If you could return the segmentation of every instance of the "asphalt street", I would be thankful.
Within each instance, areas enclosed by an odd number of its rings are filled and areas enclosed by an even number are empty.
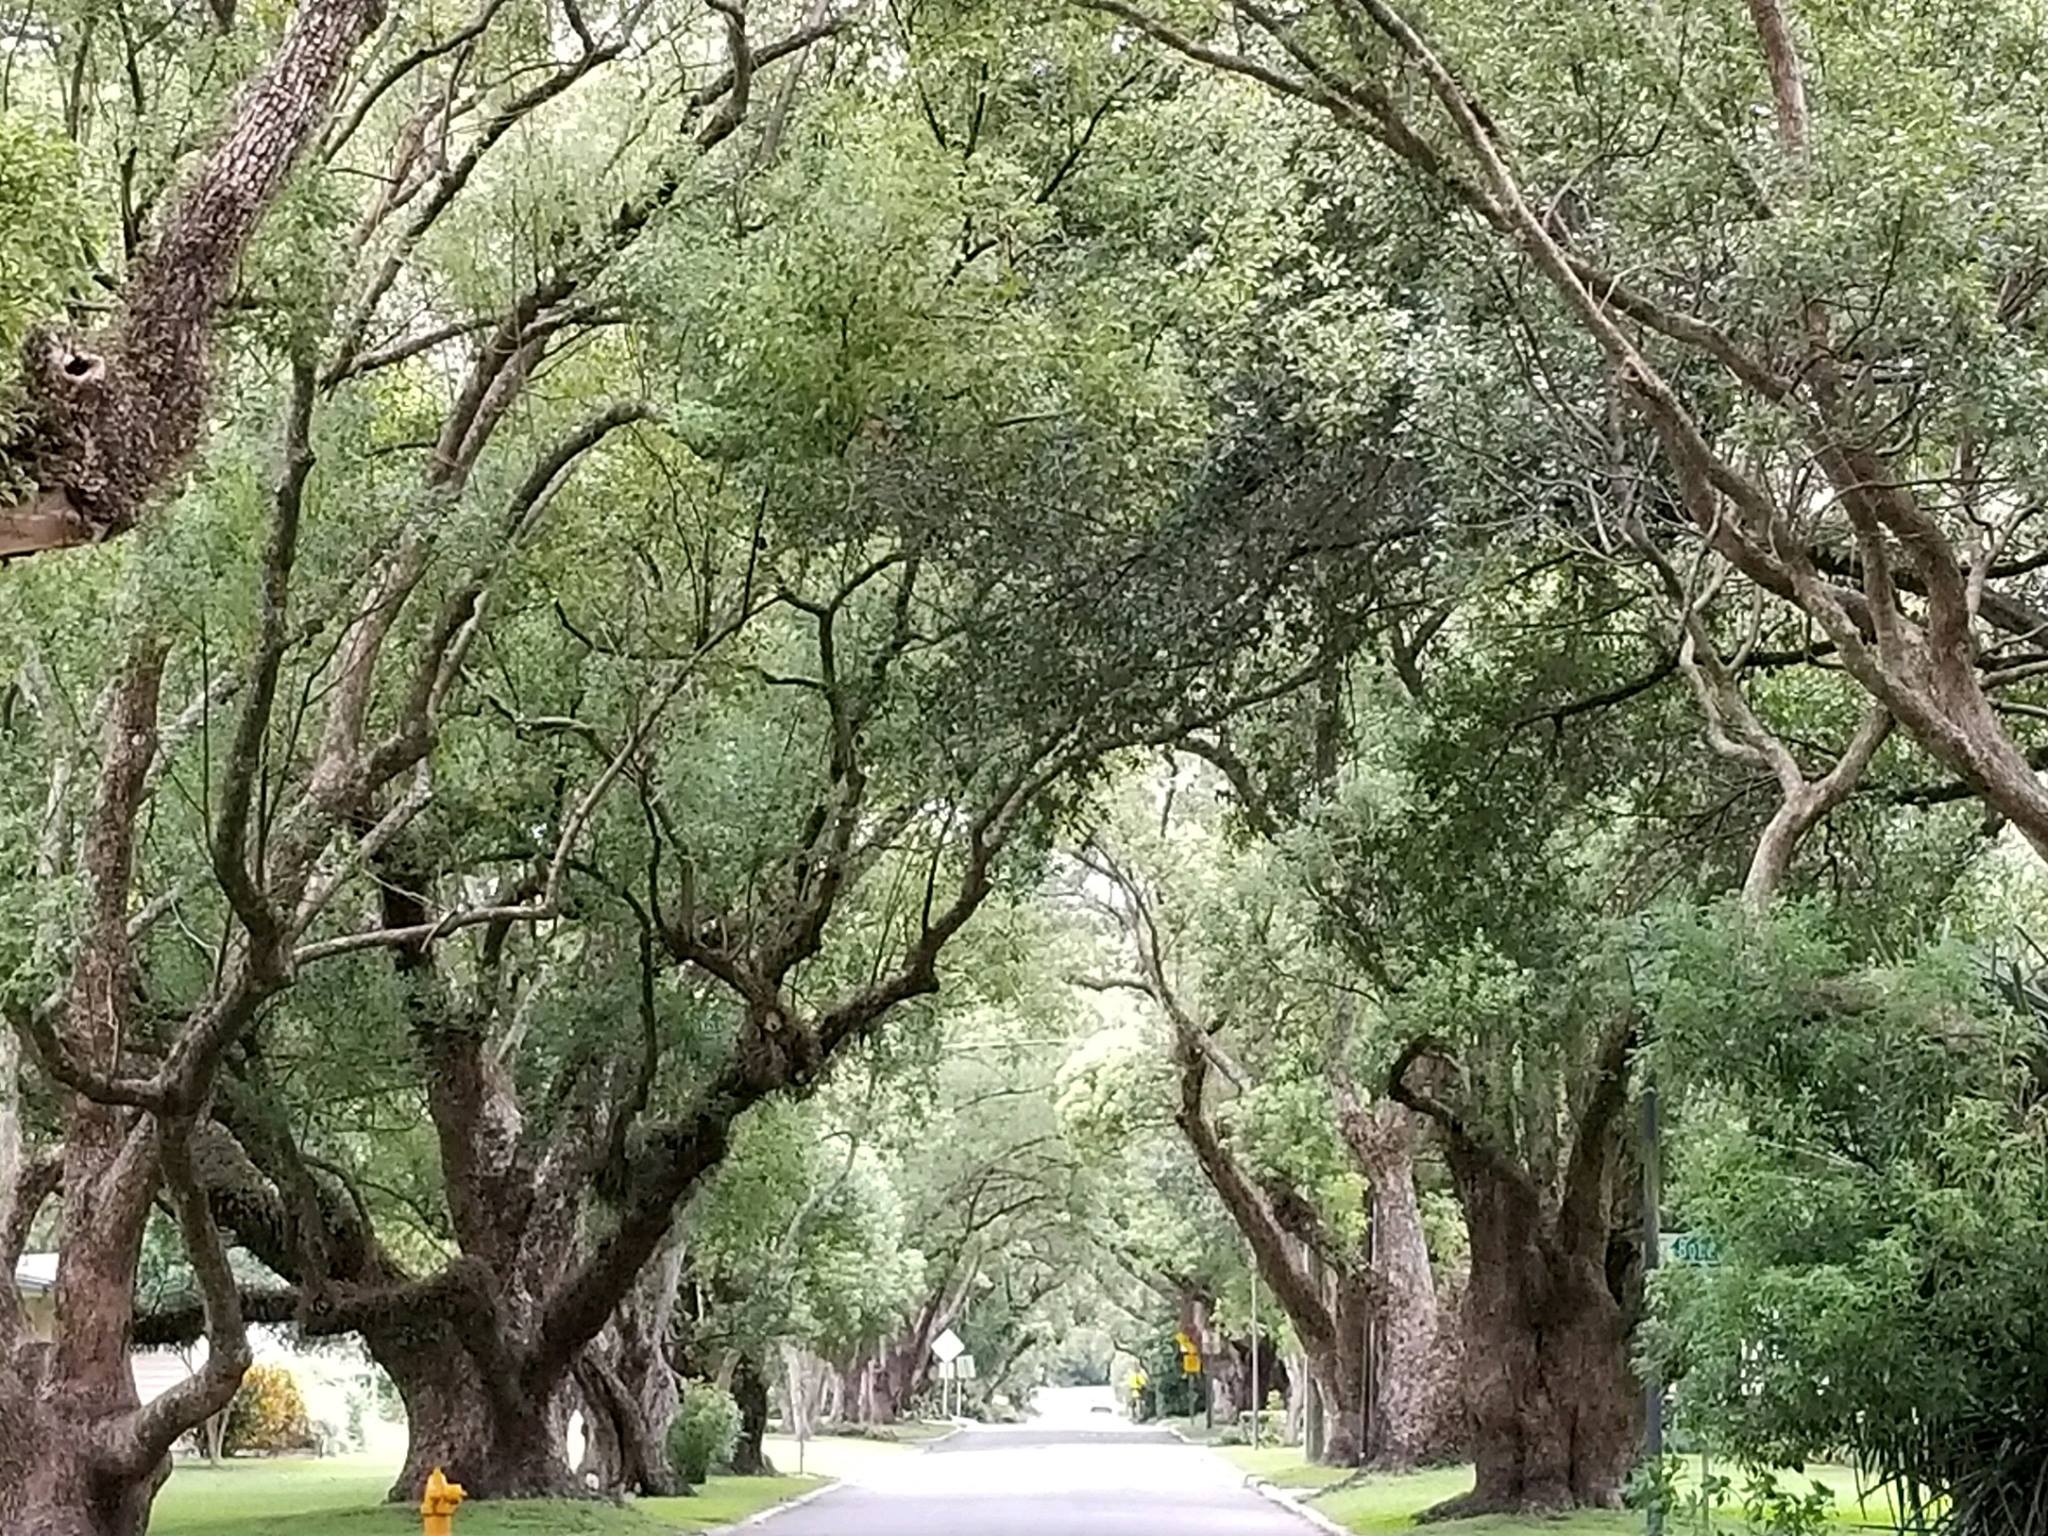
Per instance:
[[[1242,1476],[1221,1459],[1157,1431],[1040,1424],[1009,1428],[973,1427],[918,1454],[905,1456],[756,1527],[761,1536],[1107,1536],[1309,1536],[1311,1526],[1242,1486]]]

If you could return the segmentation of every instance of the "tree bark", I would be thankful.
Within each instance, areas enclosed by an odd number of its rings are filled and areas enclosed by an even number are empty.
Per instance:
[[[1357,1465],[1363,1451],[1363,1336],[1372,1301],[1370,1277],[1333,1262],[1323,1283],[1316,1283],[1296,1256],[1297,1240],[1282,1220],[1273,1197],[1252,1183],[1207,1118],[1204,1102],[1210,1060],[1201,1037],[1184,1029],[1177,1051],[1181,1072],[1181,1102],[1175,1117],[1204,1174],[1247,1239],[1260,1272],[1294,1328],[1328,1413],[1323,1460],[1334,1465]],[[1261,1359],[1261,1393],[1273,1379]],[[1296,1212],[1297,1226],[1306,1213]]]
[[[1367,1461],[1388,1470],[1402,1470],[1448,1458],[1462,1449],[1464,1410],[1455,1373],[1445,1369],[1436,1289],[1414,1180],[1414,1152],[1421,1121],[1413,1112],[1387,1100],[1367,1108],[1353,1087],[1344,1081],[1338,1092],[1339,1123],[1356,1164],[1369,1181],[1373,1263],[1379,1286],[1377,1317],[1367,1322],[1374,1329],[1372,1421],[1367,1431]]]
[[[581,1396],[586,1427],[586,1450],[579,1472],[585,1479],[594,1479],[598,1490],[614,1495],[676,1496],[689,1490],[667,1454],[666,1435],[673,1418],[675,1394],[672,1382],[666,1391],[667,1409],[658,1401],[651,1404],[635,1382],[610,1360],[592,1351],[576,1369],[575,1377]]]
[[[853,1385],[853,1418],[862,1425],[872,1427],[886,1421],[883,1416],[887,1405],[881,1399],[882,1362],[880,1356],[881,1345],[862,1347],[848,1373]]]
[[[146,1220],[164,1168],[165,1134],[154,1115],[63,1091],[63,1235],[58,1265],[56,1335],[47,1346],[25,1336],[12,1272],[19,1246],[55,1178],[33,1187],[16,1155],[5,1234],[6,1358],[0,1369],[0,1530],[25,1536],[140,1536],[175,1437],[224,1405],[248,1358],[238,1316],[215,1339],[210,1368],[176,1399],[146,1414],[140,1409],[129,1364],[134,1279]],[[65,1002],[62,1046],[86,1072],[112,1076],[120,1062],[134,997],[133,956],[126,929],[139,805],[155,748],[164,647],[145,637],[114,686],[104,731],[102,775],[82,858],[89,910]],[[173,1420],[189,1404],[189,1422]]]
[[[898,1422],[929,1384],[931,1365],[930,1348],[932,1340],[951,1325],[964,1301],[966,1281],[953,1281],[922,1304],[904,1333],[876,1347],[862,1399],[863,1421],[873,1426]]]
[[[302,0],[270,62],[244,89],[223,135],[166,215],[160,237],[135,267],[114,325],[88,340],[43,334],[31,339],[26,359],[31,424],[28,437],[4,453],[28,470],[37,488],[21,505],[0,506],[0,558],[101,540],[127,530],[197,446],[206,420],[213,325],[246,248],[300,153],[322,125],[352,54],[384,16],[384,0]]]
[[[684,1264],[684,1248],[679,1230],[671,1233],[595,1343],[587,1348],[576,1373],[592,1429],[582,1470],[596,1475],[600,1490],[665,1497],[682,1491],[682,1482],[667,1453],[667,1436],[680,1404],[676,1375],[667,1358],[668,1341]]]
[[[769,1395],[766,1381],[752,1355],[742,1355],[734,1374],[732,1391],[741,1415],[741,1429],[732,1455],[732,1471],[739,1476],[773,1476],[775,1470],[763,1448],[769,1413]]]
[[[1596,1053],[1592,1079],[1576,1119],[1561,1187],[1555,1195],[1409,1074],[1422,1061],[1449,1064],[1437,1042],[1419,1039],[1404,1050],[1390,1073],[1389,1096],[1433,1122],[1442,1138],[1471,1243],[1471,1269],[1465,1301],[1465,1384],[1472,1425],[1474,1490],[1429,1512],[1432,1518],[1617,1506],[1637,1442],[1639,1393],[1629,1364],[1627,1315],[1609,1280],[1612,1190],[1634,1021],[1624,1018],[1611,1026]]]
[[[1465,1305],[1467,1394],[1473,1418],[1474,1491],[1435,1512],[1440,1518],[1501,1511],[1544,1511],[1617,1505],[1640,1431],[1622,1308],[1607,1286],[1604,1267],[1589,1254],[1561,1251],[1528,1192],[1487,1172],[1467,1169],[1458,1181],[1471,1229],[1473,1269]]]
[[[99,1415],[73,1413],[74,1404],[52,1400],[43,1413],[22,1413],[0,1405],[0,1434],[6,1448],[0,1451],[0,1528],[13,1536],[140,1536],[147,1528],[150,1502],[168,1466],[139,1481],[107,1480],[96,1463],[90,1429]]]
[[[1210,1413],[1218,1424],[1232,1424],[1241,1408],[1249,1406],[1248,1351],[1244,1341],[1231,1338],[1213,1320],[1213,1298],[1182,1285],[1179,1324],[1197,1346],[1203,1366]]]
[[[588,1486],[603,1487],[618,1475],[625,1459],[620,1443],[616,1420],[607,1397],[605,1384],[591,1379],[587,1370],[578,1369],[576,1383],[583,1428],[583,1450],[574,1472]]]
[[[238,1092],[231,1078],[220,1095],[221,1122],[199,1148],[202,1183],[217,1220],[269,1266],[295,1283],[298,1321],[312,1334],[354,1332],[395,1384],[407,1411],[408,1445],[402,1469],[387,1496],[395,1502],[413,1502],[436,1467],[479,1497],[567,1496],[585,1491],[566,1461],[567,1383],[541,1394],[526,1391],[502,1353],[503,1340],[488,1314],[503,1311],[494,1276],[478,1260],[458,1259],[439,1285],[416,1282],[384,1253],[351,1197],[297,1169],[306,1182],[295,1198],[286,1198],[296,1154],[288,1138],[260,1118],[260,1104]]]
[[[1306,1351],[1307,1364],[1324,1407],[1324,1441],[1321,1460],[1328,1465],[1353,1466],[1363,1463],[1366,1448],[1364,1339],[1374,1311],[1371,1288],[1355,1274],[1339,1271],[1332,1276],[1331,1334],[1318,1348]]]
[[[405,1462],[387,1497],[398,1504],[416,1501],[430,1474],[437,1469],[477,1497],[508,1498],[569,1497],[584,1491],[566,1461],[566,1406],[560,1397],[524,1398],[486,1380],[473,1355],[447,1326],[399,1317],[361,1332],[373,1358],[390,1374],[403,1400],[409,1426]]]

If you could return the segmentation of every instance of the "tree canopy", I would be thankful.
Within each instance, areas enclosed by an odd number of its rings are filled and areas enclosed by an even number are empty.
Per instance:
[[[1475,1485],[1442,1514],[1607,1505],[1670,1480],[1642,1467],[1645,1379],[1672,1383],[1679,1425],[1757,1469],[1852,1451],[1918,1526],[2048,1531],[2041,1485],[2042,918],[2048,823],[2042,433],[2042,17],[2020,3],[1263,1],[487,0],[422,4],[21,0],[0,31],[0,964],[0,1524],[43,1536],[138,1533],[174,1444],[236,1400],[256,1322],[358,1344],[395,1385],[411,1440],[394,1499],[441,1465],[479,1497],[675,1491],[666,1433],[687,1380],[733,1391],[752,1470],[767,1420],[889,1422],[932,1392],[930,1343],[949,1327],[975,1352],[974,1412],[1011,1412],[1042,1378],[1191,1355],[1225,1418],[1277,1386],[1326,1460],[1385,1468],[1469,1458]],[[203,1369],[141,1404],[130,1346],[207,1339]],[[11,1274],[30,1247],[58,1250],[54,1333],[37,1338]],[[1719,1265],[1658,1267],[1674,1231],[1711,1240]]]

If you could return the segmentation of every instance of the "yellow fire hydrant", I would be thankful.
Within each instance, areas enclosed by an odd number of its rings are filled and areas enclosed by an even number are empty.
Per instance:
[[[423,1520],[423,1536],[452,1536],[454,1512],[466,1497],[464,1488],[447,1480],[442,1469],[436,1468],[431,1474],[426,1485],[420,1509]]]

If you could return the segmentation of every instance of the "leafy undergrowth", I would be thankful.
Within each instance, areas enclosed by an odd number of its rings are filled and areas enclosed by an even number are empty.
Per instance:
[[[382,1503],[391,1475],[388,1468],[357,1457],[320,1461],[290,1460],[232,1462],[220,1469],[181,1465],[158,1498],[150,1527],[153,1536],[263,1536],[287,1530],[294,1536],[395,1536],[420,1530],[419,1516],[412,1508]],[[626,1507],[573,1501],[469,1503],[457,1515],[461,1536],[663,1536],[705,1530],[740,1520],[820,1486],[819,1478],[772,1477],[768,1478],[715,1478],[690,1498],[642,1500]]]
[[[1330,1491],[1312,1495],[1312,1506],[1359,1536],[1414,1529],[1418,1513],[1470,1490],[1473,1475],[1469,1466],[1444,1467],[1400,1476],[1374,1475],[1353,1483],[1351,1470],[1305,1463],[1298,1449],[1230,1447],[1219,1452],[1243,1470],[1285,1489]],[[1585,1511],[1558,1517],[1489,1516],[1430,1525],[1431,1536],[1630,1536],[1643,1531],[1644,1517],[1636,1511]],[[1858,1502],[1854,1472],[1841,1467],[1816,1467],[1810,1476],[1829,1487],[1837,1497],[1833,1520],[1841,1528],[1891,1529],[1889,1513],[1875,1497],[1868,1505]],[[1732,1510],[1716,1523],[1718,1532],[1739,1533],[1745,1528]],[[1696,1528],[1675,1516],[1666,1524],[1670,1536],[1691,1536]],[[1787,1482],[1804,1487],[1805,1476],[1788,1474]]]

